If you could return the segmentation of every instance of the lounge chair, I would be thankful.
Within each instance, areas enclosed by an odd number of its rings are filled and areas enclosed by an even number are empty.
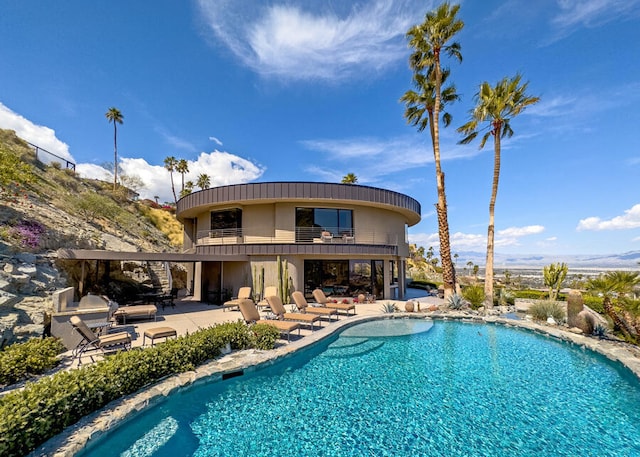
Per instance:
[[[82,356],[91,351],[98,351],[104,354],[108,351],[121,349],[128,350],[131,348],[131,335],[127,332],[108,333],[102,336],[96,336],[92,330],[87,325],[79,316],[74,315],[70,317],[70,322],[73,328],[80,336],[81,340],[72,352],[73,357],[78,359],[78,364],[82,364]],[[90,355],[92,362],[94,357]]]
[[[277,287],[273,286],[266,286],[264,290],[264,295],[263,300],[257,303],[257,305],[258,309],[263,308],[269,308],[269,305],[266,299],[266,297],[270,296],[277,295]]]
[[[314,323],[320,319],[320,316],[308,313],[291,313],[287,312],[279,297],[277,295],[267,296],[267,301],[273,313],[281,319],[287,320],[298,321],[298,322],[310,325],[312,330],[315,330]]]
[[[278,329],[281,333],[285,333],[287,336],[287,341],[290,341],[290,332],[298,328],[298,335],[300,335],[300,323],[280,320],[262,320],[256,306],[252,300],[248,299],[244,299],[239,301],[239,308],[244,320],[248,324],[263,324],[270,325]]]
[[[247,299],[251,299],[251,295],[252,289],[251,287],[240,287],[237,297],[232,297],[232,299],[228,301],[224,302],[222,306],[225,312],[229,307],[229,309],[233,308],[238,309],[241,300]]]
[[[338,315],[337,310],[328,308],[323,306],[310,306],[306,300],[303,293],[299,291],[292,292],[292,297],[298,309],[303,313],[314,314],[320,316],[327,316],[330,321],[335,314],[337,321]]]
[[[352,303],[334,303],[329,300],[321,289],[315,289],[313,292],[313,296],[317,303],[330,309],[334,309],[338,311],[345,311],[348,315],[352,309],[355,316],[356,305]]]
[[[331,232],[327,231],[322,231],[321,234],[321,241],[325,243],[332,243],[333,241],[333,236]]]
[[[122,319],[124,325],[127,323],[127,319],[152,319],[157,320],[156,314],[157,312],[157,306],[150,304],[142,305],[124,306],[120,307],[113,313],[113,317],[117,320]]]

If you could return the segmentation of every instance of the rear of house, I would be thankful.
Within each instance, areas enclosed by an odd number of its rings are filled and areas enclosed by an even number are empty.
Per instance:
[[[272,182],[243,184],[212,188],[189,194],[178,202],[176,216],[184,225],[184,250],[199,259],[188,265],[188,281],[195,299],[216,303],[224,302],[242,286],[253,286],[254,298],[261,299],[263,286],[276,286],[285,273],[290,291],[301,290],[309,299],[314,288],[322,288],[327,295],[351,297],[363,294],[378,298],[403,298],[405,262],[408,253],[407,228],[420,222],[420,205],[414,198],[392,191],[372,187],[348,184],[295,182]]]

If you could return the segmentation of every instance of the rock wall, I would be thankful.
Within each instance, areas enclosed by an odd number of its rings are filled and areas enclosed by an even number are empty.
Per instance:
[[[12,255],[0,255],[0,347],[30,338],[42,336],[46,325],[45,314],[50,312],[52,308],[52,293],[57,289],[66,286],[66,281],[60,274],[53,264],[53,254],[38,255],[27,253],[20,253]]]

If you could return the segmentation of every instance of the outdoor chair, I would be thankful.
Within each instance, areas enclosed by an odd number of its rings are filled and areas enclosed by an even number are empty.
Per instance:
[[[74,315],[70,317],[70,322],[73,328],[80,336],[81,340],[76,347],[72,351],[73,359],[77,358],[79,366],[82,362],[82,356],[93,351],[104,354],[108,351],[123,349],[128,351],[131,347],[131,335],[127,332],[108,333],[98,337],[79,316]],[[91,358],[93,362],[93,354],[88,354]]]
[[[314,323],[320,319],[319,315],[309,314],[301,312],[297,313],[286,312],[286,310],[280,299],[277,295],[267,296],[268,304],[275,315],[282,319],[296,321],[305,324],[310,325],[312,330],[315,330]]]
[[[274,295],[277,295],[277,287],[275,286],[268,286],[264,288],[264,294],[263,299],[259,302],[257,304],[258,309],[265,308],[269,308],[269,305],[266,299],[266,297]]]
[[[325,296],[324,292],[320,289],[315,289],[313,292],[313,296],[317,303],[330,309],[334,309],[338,311],[344,311],[349,315],[351,310],[355,316],[356,305],[352,303],[334,303]]]
[[[257,308],[253,301],[249,299],[239,300],[239,308],[246,323],[250,325],[255,324],[265,324],[276,328],[282,333],[287,334],[287,341],[290,342],[290,335],[291,331],[298,329],[298,335],[300,335],[300,324],[296,322],[285,321],[281,320],[265,320],[261,319]]]
[[[322,231],[321,234],[321,241],[325,243],[332,243],[333,239],[333,236],[331,232],[327,231]]]
[[[229,307],[229,309],[233,308],[238,309],[241,300],[247,299],[251,299],[251,295],[252,289],[251,287],[240,287],[237,297],[232,297],[232,299],[223,303],[222,307],[225,312]]]
[[[320,306],[310,306],[306,300],[303,293],[299,291],[292,292],[292,297],[298,309],[303,313],[314,314],[320,316],[324,316],[329,318],[329,320],[332,320],[332,316],[336,315],[336,320],[338,319],[338,315],[337,310],[324,307]]]

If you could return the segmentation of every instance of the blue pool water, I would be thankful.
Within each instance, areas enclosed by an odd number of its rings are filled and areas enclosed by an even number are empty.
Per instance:
[[[529,332],[501,326],[404,319],[361,324],[284,361],[226,381],[214,382],[182,391],[126,423],[87,449],[84,455],[97,456],[449,456],[640,456],[640,383],[628,370],[588,351]],[[375,336],[405,333],[401,336]]]

